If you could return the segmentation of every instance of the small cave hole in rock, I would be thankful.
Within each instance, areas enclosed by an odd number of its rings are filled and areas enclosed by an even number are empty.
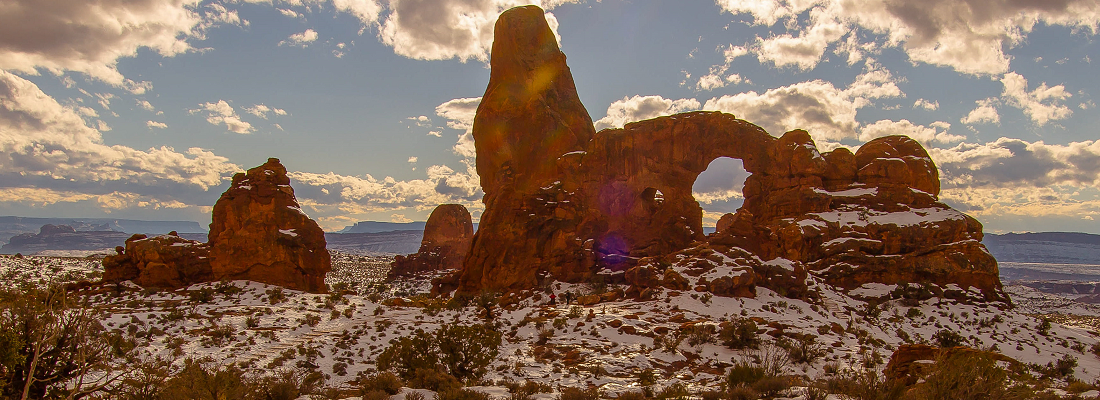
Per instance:
[[[705,235],[715,232],[717,220],[724,214],[736,212],[744,203],[744,198],[742,192],[746,180],[751,174],[744,169],[742,160],[728,157],[719,157],[711,162],[706,169],[696,178],[692,188],[692,195],[703,209],[703,227]]]
[[[664,202],[665,198],[663,193],[658,189],[651,187],[649,187],[644,190],[642,194],[642,198],[651,203],[659,207]]]

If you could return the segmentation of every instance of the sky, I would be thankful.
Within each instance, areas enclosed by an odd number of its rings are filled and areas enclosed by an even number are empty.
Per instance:
[[[483,208],[470,131],[474,113],[489,78],[488,62],[496,16],[508,8],[529,3],[509,0],[0,0],[0,215],[79,218],[103,217],[210,222],[210,210],[235,174],[277,156],[288,169],[302,209],[330,232],[360,221],[423,221],[438,203],[464,203],[478,219]],[[988,232],[1065,231],[1100,233],[1100,78],[1100,4],[1095,0],[986,0],[901,2],[888,0],[601,0],[541,0],[532,3],[541,6],[566,55],[581,98],[598,129],[687,110],[719,110],[755,123],[776,137],[791,129],[807,129],[822,151],[857,146],[876,137],[904,133],[923,144],[941,170],[942,201],[979,219]],[[714,161],[693,186],[707,225],[740,206],[745,173],[739,161],[725,158]]]

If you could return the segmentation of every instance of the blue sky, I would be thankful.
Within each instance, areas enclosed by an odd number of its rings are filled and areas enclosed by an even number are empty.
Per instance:
[[[509,0],[203,0],[65,1],[7,0],[0,9],[0,215],[209,220],[209,211],[233,174],[278,156],[289,169],[302,208],[330,231],[363,220],[396,221],[423,220],[438,203],[462,202],[478,217],[482,209],[469,132],[474,110],[487,82],[493,22],[503,9],[527,3]],[[566,55],[581,97],[598,128],[616,127],[631,121],[698,109],[726,111],[755,123],[777,136],[796,127],[808,130],[822,151],[858,145],[881,135],[908,134],[924,144],[941,169],[942,200],[980,219],[990,232],[1059,230],[1100,233],[1100,113],[1097,109],[1100,7],[1096,1],[991,0],[903,2],[880,0],[700,1],[541,0]],[[740,186],[746,177],[737,160],[719,159],[695,183],[709,223],[740,206]]]

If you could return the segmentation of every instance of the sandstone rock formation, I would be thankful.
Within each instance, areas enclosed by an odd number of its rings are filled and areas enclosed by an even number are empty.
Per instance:
[[[331,268],[331,258],[325,247],[324,231],[302,211],[296,199],[284,166],[276,158],[270,158],[265,164],[235,175],[230,188],[222,195],[214,206],[209,238],[212,259],[211,265],[214,276],[220,279],[246,279],[314,292],[325,292],[324,276]]]
[[[490,81],[476,116],[473,131],[486,208],[456,284],[460,291],[532,289],[544,278],[579,282],[602,270],[622,271],[621,278],[639,290],[654,287],[703,290],[730,296],[752,296],[759,285],[797,298],[807,294],[805,279],[811,273],[828,283],[850,289],[869,283],[925,283],[977,289],[986,300],[1005,300],[995,261],[981,244],[981,223],[939,202],[938,169],[920,144],[904,136],[883,137],[864,144],[855,153],[843,148],[821,154],[807,131],[795,130],[775,138],[756,125],[721,112],[691,112],[627,124],[624,128],[592,132],[591,120],[580,102],[563,57],[538,7],[528,6],[503,12],[496,26]],[[739,158],[750,175],[744,185],[745,205],[735,214],[723,217],[720,230],[710,237],[703,236],[700,207],[690,192],[695,179],[718,157]]]
[[[464,259],[469,250],[474,233],[471,215],[465,206],[457,204],[441,204],[430,215],[426,223],[420,248],[417,253],[406,256],[397,256],[388,275],[388,279],[411,276],[424,272],[461,268]]]
[[[124,246],[115,247],[117,254],[105,258],[103,262],[104,268],[103,281],[108,282],[118,282],[130,280],[142,287],[172,289],[185,287],[193,283],[216,280],[212,272],[209,255],[209,246],[201,242],[184,239],[174,234],[170,234],[151,237],[141,234],[136,234],[127,239]]]
[[[473,131],[477,156],[477,169],[485,195],[486,211],[482,215],[471,250],[465,261],[459,284],[468,289],[530,287],[536,286],[536,271],[551,270],[554,276],[572,280],[581,279],[589,274],[592,264],[586,263],[574,233],[552,233],[558,227],[577,227],[577,210],[572,209],[570,189],[559,184],[579,163],[579,153],[595,134],[592,121],[577,95],[570,71],[540,8],[531,6],[509,9],[497,20],[495,38],[492,49],[490,81],[476,114]]]
[[[294,196],[286,170],[277,159],[271,158],[265,164],[234,176],[230,187],[215,204],[207,243],[186,240],[171,234],[148,238],[143,235],[136,235],[127,240],[125,248],[117,248],[118,254],[104,259],[104,282],[131,280],[144,287],[177,288],[200,282],[245,279],[312,292],[325,292],[324,276],[332,268],[322,229],[302,212]]]

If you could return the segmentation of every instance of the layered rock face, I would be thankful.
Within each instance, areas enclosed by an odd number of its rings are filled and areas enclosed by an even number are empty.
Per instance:
[[[117,248],[117,255],[104,258],[104,282],[131,280],[144,287],[177,288],[200,282],[244,279],[317,293],[325,292],[324,276],[332,268],[322,229],[300,210],[284,168],[278,159],[271,158],[263,165],[235,175],[231,186],[215,204],[208,243],[186,240],[172,234],[148,238],[143,235],[136,235],[127,240],[125,248]]]
[[[209,246],[201,242],[184,239],[173,234],[150,237],[140,234],[136,234],[127,239],[124,247],[116,247],[116,255],[106,257],[103,262],[104,268],[103,280],[107,282],[118,282],[130,280],[142,287],[175,289],[185,287],[191,284],[216,280],[211,268]]]
[[[323,231],[318,224],[302,212],[296,199],[284,166],[274,157],[264,164],[233,176],[231,187],[221,196],[214,206],[208,241],[211,248],[211,268],[217,279],[246,279],[314,292],[325,292],[324,276],[331,268],[331,259],[327,249]]]
[[[491,288],[532,287],[537,285],[537,272],[550,270],[555,276],[573,280],[585,277],[592,265],[586,264],[574,234],[554,234],[557,228],[578,225],[565,212],[546,207],[549,202],[567,205],[574,194],[556,183],[578,166],[578,158],[570,155],[583,149],[595,133],[592,121],[577,95],[570,71],[540,8],[532,6],[509,9],[497,20],[495,38],[492,49],[490,81],[476,114],[473,130],[477,155],[477,168],[484,194],[485,209],[458,284],[466,288]],[[528,263],[526,269],[517,267]]]
[[[806,276],[811,273],[831,284],[851,289],[867,283],[929,283],[974,288],[987,300],[1005,300],[994,260],[981,244],[981,224],[938,201],[939,171],[920,144],[904,136],[883,137],[864,144],[855,153],[843,148],[822,155],[806,131],[794,130],[776,138],[751,123],[719,112],[692,112],[642,121],[592,134],[590,121],[539,9],[527,7],[506,11],[497,22],[490,82],[476,118],[473,131],[487,207],[457,283],[461,291],[526,289],[543,277],[576,282],[602,270],[622,271],[622,279],[640,291],[655,287],[702,290],[729,296],[753,296],[758,285],[795,297],[806,296]],[[745,205],[736,213],[722,217],[717,234],[705,238],[701,223],[702,210],[690,193],[696,178],[718,157],[740,158],[750,175],[744,186]]]
[[[388,275],[388,279],[411,276],[425,272],[461,268],[464,259],[469,250],[474,233],[471,214],[464,206],[457,204],[442,204],[433,210],[426,223],[420,248],[417,253],[406,256],[397,256]]]

